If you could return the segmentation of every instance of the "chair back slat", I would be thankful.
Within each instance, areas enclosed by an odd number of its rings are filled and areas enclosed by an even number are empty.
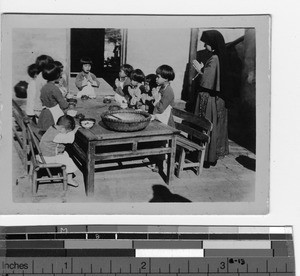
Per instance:
[[[32,124],[30,119],[26,118],[24,118],[24,122],[27,128],[29,135],[30,147],[32,152],[33,158],[34,161],[35,159],[34,157],[36,153],[39,155],[40,159],[43,164],[46,164],[46,162],[44,158],[41,150],[39,146],[39,143],[32,129],[31,124]],[[49,169],[50,168],[46,168],[48,174],[51,179],[52,177],[52,175]]]

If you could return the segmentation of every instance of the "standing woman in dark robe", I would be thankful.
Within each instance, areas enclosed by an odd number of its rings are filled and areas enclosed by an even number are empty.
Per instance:
[[[225,42],[221,33],[216,30],[209,30],[203,32],[200,40],[205,43],[205,48],[213,54],[204,65],[194,61],[193,65],[200,75],[200,84],[196,103],[195,114],[205,117],[213,123],[213,127],[210,138],[210,142],[207,147],[205,155],[206,166],[217,164],[216,163],[219,157],[223,157],[229,153],[228,136],[228,122],[227,109],[225,105],[227,86],[226,82],[227,80],[226,76],[227,70],[226,53]]]

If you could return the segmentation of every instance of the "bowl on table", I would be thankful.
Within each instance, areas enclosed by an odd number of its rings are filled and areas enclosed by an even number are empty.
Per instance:
[[[81,113],[79,113],[74,117],[80,120],[84,119],[85,117],[85,115]]]
[[[88,100],[89,98],[90,97],[86,95],[82,95],[81,98],[81,100]]]
[[[70,105],[72,103],[77,104],[77,99],[73,98],[69,98],[68,97],[67,102],[69,102]]]
[[[123,109],[118,105],[113,105],[109,106],[108,110],[111,111],[117,111],[121,109]]]
[[[108,111],[107,111],[101,114],[102,121],[105,125],[108,128],[115,131],[125,132],[129,132],[142,130],[148,126],[150,122],[151,118],[150,114],[144,111],[138,110],[122,109],[124,110]]]
[[[67,115],[74,117],[76,116],[77,112],[77,111],[73,109],[69,109],[67,112]]]
[[[95,124],[96,120],[92,118],[82,118],[84,119],[80,119],[80,124],[83,128],[88,129],[92,128]]]

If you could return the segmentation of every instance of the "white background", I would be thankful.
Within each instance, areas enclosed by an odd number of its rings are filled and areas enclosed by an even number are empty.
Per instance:
[[[299,273],[300,267],[300,196],[299,192],[300,154],[300,97],[300,6],[297,0],[253,0],[249,1],[233,0],[209,0],[205,1],[197,0],[175,1],[139,1],[121,0],[105,1],[93,0],[76,1],[52,0],[34,1],[0,0],[0,12],[59,13],[80,13],[101,14],[105,13],[116,14],[216,14],[272,14],[272,47],[271,52],[272,70],[271,74],[272,80],[271,123],[271,181],[270,214],[263,216],[147,216],[49,216],[42,215],[36,216],[0,216],[0,225],[40,224],[166,224],[185,225],[189,224],[206,225],[294,225],[297,266]]]

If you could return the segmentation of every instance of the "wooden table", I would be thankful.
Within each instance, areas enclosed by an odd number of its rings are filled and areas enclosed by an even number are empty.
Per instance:
[[[176,145],[176,138],[177,130],[157,121],[152,121],[144,130],[133,132],[118,132],[107,129],[102,122],[100,117],[101,113],[108,109],[104,105],[102,99],[97,99],[85,101],[78,100],[77,111],[87,116],[93,117],[97,121],[93,128],[88,130],[82,128],[77,131],[73,145],[73,152],[84,175],[85,189],[88,196],[93,195],[94,191],[94,187],[95,171],[99,162],[108,161],[113,162],[117,160],[136,158],[142,158],[157,155],[167,154],[167,166],[166,183],[169,184],[173,177],[175,161]],[[167,145],[162,148],[161,145]]]

